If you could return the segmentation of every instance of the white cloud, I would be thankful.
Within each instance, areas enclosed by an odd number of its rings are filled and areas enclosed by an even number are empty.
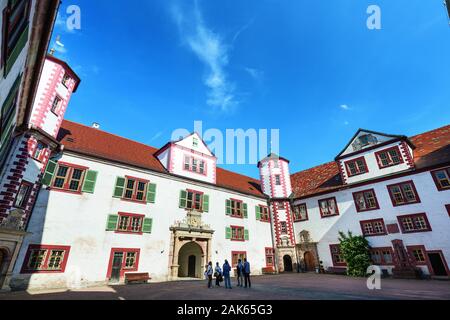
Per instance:
[[[217,107],[224,111],[226,111],[233,107],[237,106],[238,102],[235,99],[234,93],[235,89],[234,84],[229,81],[225,70],[229,63],[228,54],[228,47],[224,44],[220,35],[206,26],[199,8],[196,1],[194,7],[183,11],[177,3],[172,6],[172,15],[179,28],[182,39],[187,46],[207,68],[207,73],[204,79],[205,86],[209,89],[207,103],[210,107]]]
[[[253,78],[258,81],[262,80],[262,79],[264,76],[264,72],[260,70],[252,68],[246,67],[243,69]]]
[[[348,126],[346,125],[349,125],[349,121],[345,121],[344,124],[344,125]]]
[[[252,20],[242,27],[236,32],[233,38],[233,44],[239,37],[239,36],[253,24],[255,19],[252,19]]]
[[[350,110],[350,107],[348,105],[344,104],[340,105],[340,108],[344,110]]]
[[[152,142],[162,136],[163,132],[164,131],[160,131],[156,133],[151,137],[150,141]]]

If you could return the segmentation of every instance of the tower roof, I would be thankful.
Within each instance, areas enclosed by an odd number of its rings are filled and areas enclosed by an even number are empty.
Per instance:
[[[275,159],[286,161],[287,163],[291,162],[285,158],[281,157],[275,153],[272,152],[267,156],[259,161],[257,165],[259,169],[259,166],[260,168],[262,162]]]

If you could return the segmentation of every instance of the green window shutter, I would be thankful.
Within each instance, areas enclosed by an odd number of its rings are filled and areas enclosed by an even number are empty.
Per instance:
[[[226,230],[225,235],[226,239],[231,239],[232,235],[232,231],[230,227],[226,227]]]
[[[94,193],[98,172],[96,171],[88,170],[86,173],[85,178],[82,189],[82,192],[89,193]]]
[[[17,59],[19,55],[20,55],[28,40],[29,29],[28,25],[22,33],[16,45],[11,53],[8,58],[5,67],[5,77],[8,75]]]
[[[115,186],[114,193],[113,197],[120,198],[124,195],[123,194],[125,186],[125,178],[121,177],[117,177],[116,180]]]
[[[226,215],[230,215],[232,214],[231,201],[232,200],[226,200]]]
[[[109,231],[115,231],[117,227],[117,224],[119,217],[118,215],[109,215],[108,218],[106,230]]]
[[[152,225],[153,219],[151,218],[145,218],[144,221],[143,226],[143,230],[142,228],[143,233],[151,233],[152,231]]]
[[[259,220],[257,221],[261,220],[261,208],[258,204],[255,208],[256,214],[256,220]]]
[[[42,184],[45,185],[50,186],[51,182],[56,171],[57,166],[57,162],[50,160],[49,160],[42,179]]]
[[[147,203],[155,203],[156,193],[156,184],[151,184],[151,182],[148,186],[147,195]]]
[[[202,208],[203,212],[209,212],[209,195],[204,194],[203,197],[203,204]]]
[[[244,232],[244,238],[247,242],[249,239],[249,230],[245,229]]]
[[[187,191],[185,190],[181,190],[180,193],[179,207],[182,208],[186,208],[187,202]]]
[[[243,212],[244,218],[248,218],[248,205],[245,203],[243,203]]]

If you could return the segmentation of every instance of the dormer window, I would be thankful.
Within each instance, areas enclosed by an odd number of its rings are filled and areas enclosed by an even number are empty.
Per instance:
[[[195,136],[193,139],[193,147],[196,148],[198,147],[199,142],[197,138]]]
[[[359,158],[355,159],[345,162],[346,167],[347,171],[347,175],[350,177],[366,173],[368,172],[368,170],[364,156]]]
[[[371,134],[364,134],[366,135],[362,135],[356,139],[352,145],[354,151],[358,151],[367,146],[374,145],[375,145],[378,143],[378,139],[374,136]]]
[[[397,165],[403,163],[403,160],[399,149],[397,146],[381,151],[375,153],[376,158],[380,169],[388,167]]]
[[[203,160],[199,159],[189,156],[185,156],[184,161],[184,170],[205,175],[206,175],[206,162]]]

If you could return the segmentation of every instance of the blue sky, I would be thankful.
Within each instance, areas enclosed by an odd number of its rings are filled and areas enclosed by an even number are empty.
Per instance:
[[[280,129],[280,154],[291,160],[291,173],[333,160],[359,127],[387,133],[413,135],[448,124],[450,117],[450,26],[441,0],[334,0],[225,0],[159,0],[139,1],[73,0],[62,4],[54,35],[60,35],[64,48],[59,47],[56,56],[66,60],[83,80],[72,100],[65,118],[88,125],[98,121],[103,129],[159,148],[169,140],[174,129],[183,128],[193,131],[194,120],[202,120],[204,129]],[[73,3],[81,8],[81,30],[68,31],[65,26],[66,8]],[[366,27],[367,7],[376,3],[381,9],[381,30],[370,30]],[[224,165],[229,169],[255,177],[259,174],[254,165]]]

